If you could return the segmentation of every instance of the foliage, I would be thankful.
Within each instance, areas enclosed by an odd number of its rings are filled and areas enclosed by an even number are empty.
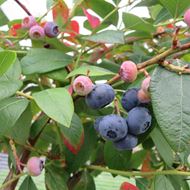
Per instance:
[[[186,190],[190,189],[188,184],[190,144],[190,88],[189,67],[190,55],[189,28],[183,22],[183,15],[190,4],[190,0],[142,0],[138,3],[134,1],[126,1],[126,4],[121,6],[120,0],[114,0],[110,3],[104,0],[75,0],[71,10],[63,0],[47,0],[47,10],[52,12],[54,21],[59,27],[60,32],[57,38],[33,39],[31,48],[23,46],[18,42],[24,39],[29,39],[28,30],[21,27],[21,19],[9,21],[3,11],[0,8],[0,26],[7,24],[9,28],[8,32],[1,31],[0,50],[0,150],[9,154],[10,173],[1,189],[7,190],[14,189],[20,176],[28,174],[23,172],[22,164],[26,164],[32,155],[45,157],[45,184],[47,190],[95,190],[94,178],[104,171],[117,175],[135,178],[136,184],[140,190],[148,189],[179,190]],[[122,92],[130,88],[140,86],[148,72],[151,77],[151,83],[150,88],[151,102],[148,106],[153,118],[152,126],[146,133],[138,137],[138,145],[133,151],[129,150],[121,151],[116,150],[112,143],[101,138],[93,127],[94,120],[99,116],[111,114],[119,109],[124,118],[128,114],[122,109],[121,105],[112,103],[99,110],[94,110],[87,107],[84,98],[73,92],[72,83],[77,75],[88,75],[94,83],[101,80],[105,80],[114,87],[118,102],[121,102]],[[128,60],[135,62],[138,70],[138,78],[132,83],[126,83],[118,78],[119,69],[122,62]],[[139,17],[126,11],[128,7],[137,8],[146,7],[151,18]],[[27,175],[19,189],[36,190],[35,179]],[[84,27],[89,30],[89,35],[81,33],[81,25],[75,16],[85,16]],[[46,14],[36,19],[43,27]],[[26,6],[20,5],[26,13],[30,14]],[[0,0],[0,5],[7,2],[5,0]]]

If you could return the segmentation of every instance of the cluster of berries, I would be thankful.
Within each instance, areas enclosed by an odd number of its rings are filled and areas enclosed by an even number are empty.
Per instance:
[[[123,107],[128,113],[128,117],[125,119],[119,115],[113,114],[108,115],[99,117],[95,120],[94,126],[96,130],[104,139],[112,141],[115,146],[118,150],[131,150],[137,145],[138,141],[137,135],[139,135],[147,131],[151,125],[151,116],[148,109],[143,106],[150,102],[149,86],[151,77],[149,76],[143,81],[140,89],[133,88],[128,90],[123,94],[121,102]],[[85,99],[87,106],[93,109],[100,109],[111,103],[115,97],[115,92],[111,85],[107,84],[96,84],[95,86],[88,76],[79,76],[74,80],[73,85],[73,89],[78,95],[85,96]],[[120,68],[119,74],[121,79],[127,82],[132,82],[136,79],[138,71],[137,70],[136,64],[131,61],[125,61]]]
[[[43,27],[38,24],[36,20],[33,16],[27,16],[29,17],[25,17],[22,21],[22,28],[27,29],[29,29],[29,35],[31,39],[41,39],[45,37],[46,36],[50,38],[53,38],[58,36],[59,32],[58,26],[53,22],[46,22]]]

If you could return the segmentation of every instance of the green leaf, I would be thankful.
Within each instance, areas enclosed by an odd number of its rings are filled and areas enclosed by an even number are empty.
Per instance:
[[[171,18],[171,16],[167,9],[166,8],[162,8],[156,17],[154,24],[161,24],[159,23],[167,20]]]
[[[16,60],[16,53],[8,51],[4,51],[0,52],[0,76],[2,76],[8,69]]]
[[[82,175],[80,179],[76,185],[74,186],[73,190],[96,190],[95,183],[93,178],[90,174],[89,172],[85,171],[82,173]]]
[[[27,176],[24,180],[19,188],[19,190],[38,190],[38,189],[35,184],[33,180],[30,176]]]
[[[123,44],[125,43],[124,36],[124,32],[120,31],[110,30],[105,30],[107,31],[100,32],[95,34],[91,36],[89,36],[83,37],[83,39],[99,43],[103,43],[116,44]]]
[[[50,89],[46,90],[33,94],[33,96],[38,106],[50,117],[59,123],[67,127],[70,127],[71,122],[74,111],[73,101],[68,91],[64,88],[53,88],[55,89]]]
[[[60,51],[52,49],[46,49],[36,48],[28,51],[27,55],[21,60],[21,64],[22,68],[24,74],[29,75],[27,74],[42,73],[49,72],[58,69],[63,68],[72,62],[72,60],[71,56],[67,55]]]
[[[165,162],[168,166],[172,166],[174,158],[173,157],[173,152],[170,146],[166,140],[165,138],[157,127],[155,127],[152,131],[150,135],[158,151]]]
[[[9,98],[1,101],[0,102],[0,135],[4,135],[4,134],[6,131],[11,129],[15,124],[19,118],[26,108],[28,104],[28,100],[27,99]]]
[[[15,80],[9,80],[7,81],[0,81],[0,100],[1,100],[7,97],[11,96],[16,93],[16,91],[20,89],[23,83],[21,82],[23,81]]]
[[[62,169],[64,168],[55,167],[57,166],[49,165],[51,166],[46,167],[45,178],[45,183],[48,188],[48,190],[68,190],[66,182],[67,176],[66,172]]]
[[[0,5],[4,3],[6,0],[0,0]]]
[[[86,3],[88,7],[89,8],[91,9],[101,17],[104,18],[111,12],[115,9],[115,8],[116,7],[111,4],[105,1],[99,0],[85,0]],[[113,24],[113,25],[117,26],[118,20],[118,11],[115,11],[112,15],[105,20],[104,24],[108,24],[109,25]]]
[[[0,26],[2,26],[6,24],[7,24],[8,20],[8,19],[0,7]],[[5,1],[1,0],[0,3],[1,4]]]
[[[67,78],[68,72],[65,70],[67,69],[59,69],[61,70],[57,70],[50,72],[44,74],[49,78],[60,81],[65,81],[66,76]]]
[[[150,87],[151,93],[152,103],[155,116],[163,134],[173,149],[177,151],[183,151],[189,146],[190,132],[189,133],[190,125],[190,116],[189,118],[190,110],[190,103],[189,99],[190,95],[189,87],[190,81],[190,77],[187,75],[179,75],[173,72],[168,71],[161,67],[157,67],[155,70],[151,80],[151,89]]]
[[[179,17],[189,6],[190,2],[190,0],[186,0],[180,1],[182,0],[168,0],[170,1],[163,0],[159,0],[162,5],[169,11],[171,15],[175,18]]]
[[[89,159],[89,158],[96,147],[97,145],[97,136],[94,128],[92,123],[87,123],[85,124],[84,125],[84,142],[79,152],[75,155],[71,153],[68,149],[65,149],[66,163],[66,168],[69,173],[73,172],[75,171],[86,163]]]
[[[18,59],[16,59],[16,60],[9,68],[1,77],[0,75],[0,80],[4,81],[8,80],[6,81],[11,80],[18,80],[20,78],[21,72],[21,68],[20,63]]]
[[[30,106],[29,105],[19,118],[15,124],[11,129],[6,132],[6,135],[12,138],[13,140],[14,138],[14,141],[19,143],[22,144],[26,143],[27,140],[29,136],[31,123],[32,119],[32,114],[30,108]]]
[[[67,146],[69,144],[76,153],[80,150],[81,144],[82,146],[84,135],[83,137],[84,133],[83,126],[81,121],[79,117],[75,114],[74,114],[72,119],[70,128],[67,128],[61,125],[59,125],[64,139],[64,143],[65,141]]]
[[[154,32],[155,30],[155,28],[151,24],[139,17],[130,13],[123,13],[123,19],[125,26],[127,29],[141,31],[147,32],[151,33],[149,32]]]
[[[166,176],[162,175],[159,175],[155,177],[154,184],[153,183],[154,187],[153,189],[156,190],[174,190],[174,188],[169,180]]]
[[[124,170],[127,169],[126,166],[129,161],[131,157],[131,151],[119,151],[116,149],[111,141],[106,141],[104,149],[104,156],[105,162],[108,167],[112,169]]]
[[[87,75],[88,72],[90,74],[87,76],[103,76],[108,75],[112,75],[116,74],[106,69],[100,67],[94,66],[82,66],[74,70],[70,73],[68,74],[67,78],[77,75]]]

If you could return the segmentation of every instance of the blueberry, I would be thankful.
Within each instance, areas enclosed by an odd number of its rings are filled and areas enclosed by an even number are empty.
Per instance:
[[[44,29],[46,36],[47,36],[51,38],[58,36],[59,32],[58,27],[54,22],[46,22],[45,27],[44,25]]]
[[[129,134],[127,134],[126,137],[125,137],[122,139],[116,142],[114,142],[114,144],[116,148],[116,149],[121,150],[131,150],[136,147],[136,146],[138,142],[138,140],[136,136]]]
[[[114,114],[110,114],[112,115],[103,116],[99,122],[99,132],[101,136],[107,140],[116,141],[120,140],[121,139],[126,136],[126,135],[128,131],[128,127],[126,122],[125,119],[120,116]]]
[[[27,28],[27,29],[31,28],[31,27],[36,25],[37,23],[34,17],[32,16],[29,16],[25,17],[22,21],[22,28]]]
[[[101,121],[103,117],[102,115],[101,117],[99,117],[95,120],[94,125],[95,130],[98,132],[99,132],[99,124]]]
[[[113,89],[110,85],[106,84],[98,84],[94,86],[92,91],[85,97],[85,99],[87,106],[93,109],[99,109],[104,107],[109,104],[113,101],[115,97],[115,93]]]
[[[133,89],[130,89],[125,92],[124,93],[121,100],[122,107],[128,112],[135,107],[139,105],[140,101],[139,103],[139,100],[137,96],[138,92],[139,89],[135,88],[131,88]]]
[[[127,121],[128,126],[129,130],[129,133],[134,135],[138,135],[143,133],[147,131],[151,125],[151,122],[152,118],[150,114],[148,109],[143,107],[136,107],[129,111]]]
[[[124,81],[129,83],[135,81],[137,77],[138,72],[137,67],[135,63],[131,61],[124,61],[121,65],[120,67],[119,74],[122,80],[124,80]]]
[[[29,34],[30,38],[35,39],[40,39],[44,38],[45,34],[44,35],[44,30],[41,26],[37,25],[33,26],[32,26],[29,31]]]
[[[92,91],[94,85],[89,77],[85,76],[79,76],[76,78],[75,79],[73,83],[73,88],[75,92],[79,95],[84,96],[88,94]]]
[[[41,173],[43,168],[43,164],[44,165],[42,160],[40,158],[36,157],[32,157],[28,160],[27,165],[27,167],[26,165],[29,174],[32,176],[39,176]]]

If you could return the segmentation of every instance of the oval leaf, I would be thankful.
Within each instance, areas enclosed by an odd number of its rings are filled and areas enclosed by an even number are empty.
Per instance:
[[[16,53],[8,51],[4,51],[0,52],[0,76],[2,76],[8,69],[16,60]]]
[[[19,118],[26,108],[28,104],[28,100],[27,99],[9,98],[1,101],[0,102],[0,135],[4,135],[4,133],[12,128],[15,124]]]
[[[183,151],[189,146],[190,142],[189,143],[190,135],[190,100],[189,102],[190,92],[189,87],[190,81],[190,77],[187,75],[178,75],[163,68],[157,67],[152,77],[151,88],[151,93],[153,109],[158,123],[161,129],[163,134],[174,150],[179,151]]]
[[[64,67],[72,62],[72,60],[71,56],[67,55],[60,51],[52,49],[51,50],[47,49],[35,48],[37,49],[31,49],[27,54],[21,61],[22,71],[23,69],[23,74],[26,74],[43,73],[51,71],[62,68],[64,68]]]
[[[84,138],[84,132],[82,123],[79,117],[75,114],[74,114],[72,119],[71,126],[70,128],[67,128],[61,125],[60,126],[62,132],[62,136],[64,141],[64,143],[67,147],[72,153],[77,154],[80,149],[82,144],[83,144]]]
[[[126,28],[128,29],[140,31],[149,32],[154,32],[155,30],[155,28],[151,24],[139,17],[135,15],[128,13],[123,13],[123,20]]]
[[[20,190],[38,190],[33,180],[30,176],[27,176],[23,182],[22,183],[19,189]]]
[[[0,100],[13,95],[16,91],[20,89],[22,85],[22,81],[17,80],[13,81],[14,80],[9,80],[7,81],[0,81]]]
[[[46,90],[33,94],[33,96],[37,104],[48,116],[56,121],[61,124],[67,127],[70,127],[71,122],[74,111],[74,108],[72,99],[69,93],[66,89],[62,88],[57,88],[53,89],[50,89]]]
[[[69,74],[67,77],[67,78],[77,75],[81,74],[83,75],[87,75],[88,73],[88,76],[103,76],[108,75],[112,75],[116,74],[106,69],[100,67],[94,66],[82,66],[74,70],[70,73]]]
[[[93,35],[92,36],[88,36],[83,38],[84,39],[95,42],[101,43],[116,44],[123,44],[125,43],[124,36],[124,32],[120,31],[111,30],[107,30]]]

